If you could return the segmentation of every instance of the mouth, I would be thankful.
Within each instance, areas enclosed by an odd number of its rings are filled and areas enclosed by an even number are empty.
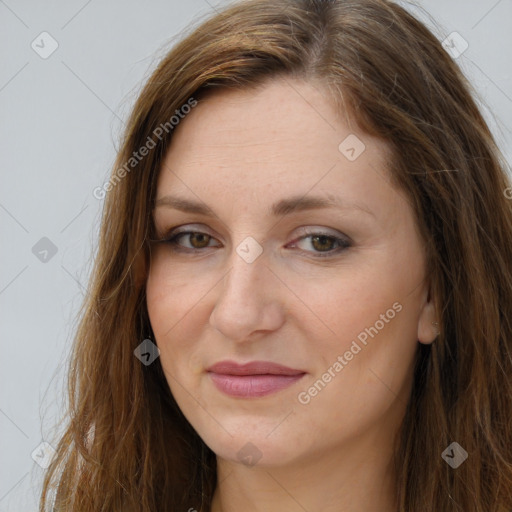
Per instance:
[[[279,391],[291,385],[299,380],[306,375],[305,371],[291,368],[271,362],[263,361],[256,361],[240,365],[232,361],[222,361],[208,368],[207,371],[212,381],[218,390],[231,397],[245,398],[262,397]]]

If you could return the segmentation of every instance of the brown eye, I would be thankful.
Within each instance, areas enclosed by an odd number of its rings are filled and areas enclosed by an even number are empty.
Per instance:
[[[171,240],[173,244],[180,245],[185,248],[194,249],[201,249],[209,246],[210,241],[213,240],[211,236],[205,233],[197,232],[189,231],[191,232],[184,232],[176,234]],[[189,246],[178,243],[184,237],[188,237]]]
[[[303,252],[311,254],[319,258],[333,256],[349,248],[352,244],[350,240],[326,233],[318,232],[311,232],[292,243]]]
[[[208,234],[194,232],[189,234],[190,236],[189,241],[190,239],[191,245],[195,248],[202,248],[208,246],[209,241],[211,238]]]
[[[326,251],[333,249],[335,245],[335,241],[334,237],[323,235],[318,235],[311,238],[311,243],[313,247],[317,250],[321,252]]]

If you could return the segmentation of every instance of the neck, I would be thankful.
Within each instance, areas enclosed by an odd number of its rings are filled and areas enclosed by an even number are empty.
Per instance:
[[[298,512],[322,510],[324,512],[367,512],[371,511],[396,512],[394,476],[392,464],[392,441],[385,450],[375,450],[376,433],[357,440],[351,440],[350,446],[341,446],[336,450],[331,449],[328,453],[316,454],[315,458],[305,457],[286,466],[251,467],[229,460],[217,459],[218,482],[213,498],[211,512],[266,512],[283,511]]]

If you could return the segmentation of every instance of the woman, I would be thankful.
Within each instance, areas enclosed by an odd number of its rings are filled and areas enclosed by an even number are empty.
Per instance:
[[[447,511],[503,512],[512,510],[512,210],[504,162],[456,64],[433,35],[401,7],[385,0],[251,0],[233,4],[200,25],[168,54],[150,78],[135,105],[111,179],[103,189],[106,196],[99,251],[76,342],[70,373],[70,421],[46,478],[40,510],[92,511],[247,510],[370,511],[388,512]]]

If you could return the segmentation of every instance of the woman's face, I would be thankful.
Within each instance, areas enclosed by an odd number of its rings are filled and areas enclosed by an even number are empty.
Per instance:
[[[430,343],[435,336],[433,309],[425,276],[425,258],[409,202],[391,184],[385,162],[390,152],[385,143],[350,126],[336,114],[320,86],[291,79],[272,80],[257,90],[221,91],[199,104],[179,125],[159,176],[154,222],[159,239],[175,240],[154,244],[147,286],[147,305],[164,372],[175,400],[200,437],[221,458],[246,464],[281,465],[314,459],[321,454],[346,453],[356,447],[374,455],[387,446],[403,415],[411,385],[413,358],[419,342]],[[214,373],[208,369],[225,360],[234,363],[266,362],[241,369],[219,364]],[[267,362],[287,367],[284,373]]]

